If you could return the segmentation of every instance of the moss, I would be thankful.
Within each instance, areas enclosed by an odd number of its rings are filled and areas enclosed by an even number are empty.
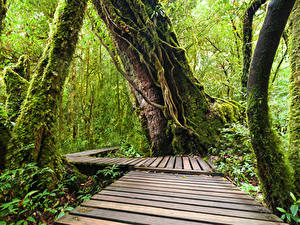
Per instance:
[[[7,8],[6,7],[6,0],[0,0],[0,35],[3,29],[3,21],[6,15]]]
[[[21,56],[18,62],[15,66],[7,68],[4,71],[4,79],[6,87],[7,99],[6,103],[6,107],[8,115],[8,119],[13,122],[16,120],[20,113],[21,106],[27,94],[27,91],[29,86],[29,82],[25,79],[28,75],[28,64],[29,66],[28,60],[26,56]]]
[[[54,22],[51,31],[49,40],[51,40],[46,47],[37,69],[37,71],[34,75],[30,84],[27,96],[24,102],[21,113],[12,132],[12,137],[8,147],[8,162],[7,166],[11,168],[18,168],[30,162],[37,162],[40,167],[49,167],[55,170],[57,175],[61,174],[63,161],[57,151],[54,136],[54,130],[56,125],[58,104],[62,94],[63,87],[78,38],[78,34],[82,26],[84,13],[87,4],[87,0],[82,1],[72,0],[61,0],[55,14]]]
[[[265,201],[268,206],[273,212],[278,214],[276,207],[286,208],[290,206],[291,202],[289,195],[289,193],[294,191],[294,178],[293,170],[289,164],[287,156],[282,147],[280,139],[272,128],[270,118],[268,113],[267,96],[261,95],[262,89],[253,87],[248,94],[248,102],[247,107],[248,123],[250,131],[251,142],[256,156],[258,169],[258,175]]]
[[[299,31],[300,23],[300,2],[296,1],[292,15],[291,21],[292,25],[291,27],[290,44],[289,48],[290,52],[290,63],[291,67],[290,86],[290,101],[289,122],[288,126],[289,134],[289,158],[292,165],[295,171],[295,184],[297,188],[296,192],[300,193],[300,146],[300,29]]]

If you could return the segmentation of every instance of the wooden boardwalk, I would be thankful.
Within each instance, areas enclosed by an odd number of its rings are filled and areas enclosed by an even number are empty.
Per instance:
[[[220,224],[253,225],[268,224],[284,224],[279,218],[257,203],[250,197],[239,190],[229,182],[218,176],[196,175],[182,175],[136,171],[132,171],[100,192],[65,216],[55,224],[70,224],[74,225],[93,224],[148,224],[169,225]]]
[[[68,161],[74,163],[81,163],[103,165],[112,165],[114,164],[140,170],[147,170],[161,172],[172,172],[188,174],[203,174],[218,175],[222,175],[222,174],[214,172],[214,165],[210,161],[206,162],[202,158],[197,156],[193,157],[189,156],[176,156],[154,157],[148,157],[126,158],[120,158],[98,157],[92,157],[92,155],[107,151],[111,151],[112,147],[107,149],[91,150],[83,152],[75,153],[66,155]]]
[[[97,225],[130,224],[184,225],[205,224],[224,224],[247,225],[280,224],[284,224],[279,218],[263,207],[222,177],[220,173],[214,172],[214,166],[210,161],[206,162],[200,157],[180,156],[153,157],[141,158],[97,158],[91,156],[109,151],[117,150],[117,148],[108,148],[75,153],[66,155],[68,162],[98,165],[110,165],[115,164],[126,167],[131,171],[120,179],[103,190],[59,220],[54,224],[86,225],[85,224]]]

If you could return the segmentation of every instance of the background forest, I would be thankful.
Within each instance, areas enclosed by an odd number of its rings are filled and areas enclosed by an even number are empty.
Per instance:
[[[252,148],[245,114],[247,105],[245,85],[243,79],[245,72],[245,50],[251,42],[253,52],[267,11],[268,1],[232,0],[161,0],[161,9],[168,15],[173,25],[180,45],[185,49],[189,63],[196,79],[203,85],[207,94],[223,101],[234,102],[239,108],[240,118],[233,121],[226,121],[227,115],[221,115],[227,123],[220,132],[217,143],[209,147],[210,158],[218,165],[217,169],[251,195],[262,201],[261,191],[258,186],[257,166]],[[99,17],[93,5],[89,2],[85,15],[82,28],[79,34],[79,38],[63,91],[63,97],[59,104],[58,111],[58,119],[55,132],[56,143],[60,154],[64,154],[86,150],[112,146],[121,146],[120,152],[125,156],[151,156],[149,137],[141,124],[135,99],[125,78],[119,73],[107,49],[114,50],[111,38],[105,25]],[[0,114],[2,118],[7,117],[5,108],[7,97],[3,73],[5,68],[16,64],[22,55],[28,56],[29,60],[28,78],[37,71],[39,61],[49,40],[48,36],[58,2],[57,0],[8,0],[6,4],[7,10],[0,39]],[[290,20],[288,21],[277,51],[272,67],[269,88],[269,103],[273,127],[283,143],[283,149],[288,150],[289,94],[289,88],[291,72],[289,53]],[[244,26],[247,9],[255,2],[261,2],[253,17],[252,32],[252,40],[245,45]],[[64,209],[58,208],[49,214],[61,217],[68,208],[68,204]],[[29,217],[26,213],[28,223],[35,221],[38,216]],[[86,199],[82,193],[77,196],[80,201]],[[109,171],[115,179],[116,175],[114,168]],[[51,216],[47,215],[44,219],[38,219],[44,223]],[[89,194],[96,190],[87,190]]]

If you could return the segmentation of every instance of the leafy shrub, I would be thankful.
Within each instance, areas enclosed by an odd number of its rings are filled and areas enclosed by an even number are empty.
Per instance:
[[[277,207],[277,210],[283,213],[281,217],[282,220],[286,220],[285,219],[290,223],[293,224],[294,222],[298,224],[299,222],[300,224],[300,220],[299,216],[300,212],[299,208],[300,204],[300,199],[297,200],[294,194],[292,193],[290,193],[290,195],[293,201],[293,203],[288,210],[282,209],[284,208]]]
[[[252,183],[255,185],[257,184],[256,165],[254,152],[252,151],[250,139],[248,129],[244,125],[238,124],[232,124],[222,130],[219,141],[217,142],[215,146],[211,148],[211,154],[215,156],[216,160],[215,162],[217,166],[217,171],[222,172],[231,179],[240,187],[243,183]]]

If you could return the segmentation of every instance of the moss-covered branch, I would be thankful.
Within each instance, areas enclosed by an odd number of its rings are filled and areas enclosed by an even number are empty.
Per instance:
[[[54,21],[50,35],[49,40],[39,64],[37,71],[34,75],[30,84],[27,96],[23,105],[21,113],[12,132],[12,137],[8,147],[7,166],[11,168],[21,167],[28,162],[37,162],[40,167],[48,166],[57,171],[61,169],[61,160],[56,148],[54,138],[54,130],[57,120],[57,112],[58,104],[62,96],[63,86],[68,73],[68,69],[73,55],[78,38],[78,35],[82,25],[85,9],[87,4],[87,0],[61,0],[56,11]]]
[[[290,104],[289,121],[288,128],[289,126],[289,159],[295,171],[295,180],[296,190],[300,195],[300,28],[300,1],[297,0],[294,7],[291,20],[290,48],[289,49],[291,69],[290,84],[290,96],[291,100]]]
[[[279,138],[273,129],[269,115],[268,98],[268,87],[271,68],[280,39],[290,13],[296,0],[284,1],[286,0],[272,0],[269,4],[267,14],[257,42],[251,64],[248,84],[247,113],[252,145],[256,155],[257,160],[258,172],[266,204],[273,210],[273,212],[278,214],[276,207],[288,208],[291,202],[289,196],[289,192],[294,191],[293,178],[293,172],[288,163],[287,158],[281,146]]]

